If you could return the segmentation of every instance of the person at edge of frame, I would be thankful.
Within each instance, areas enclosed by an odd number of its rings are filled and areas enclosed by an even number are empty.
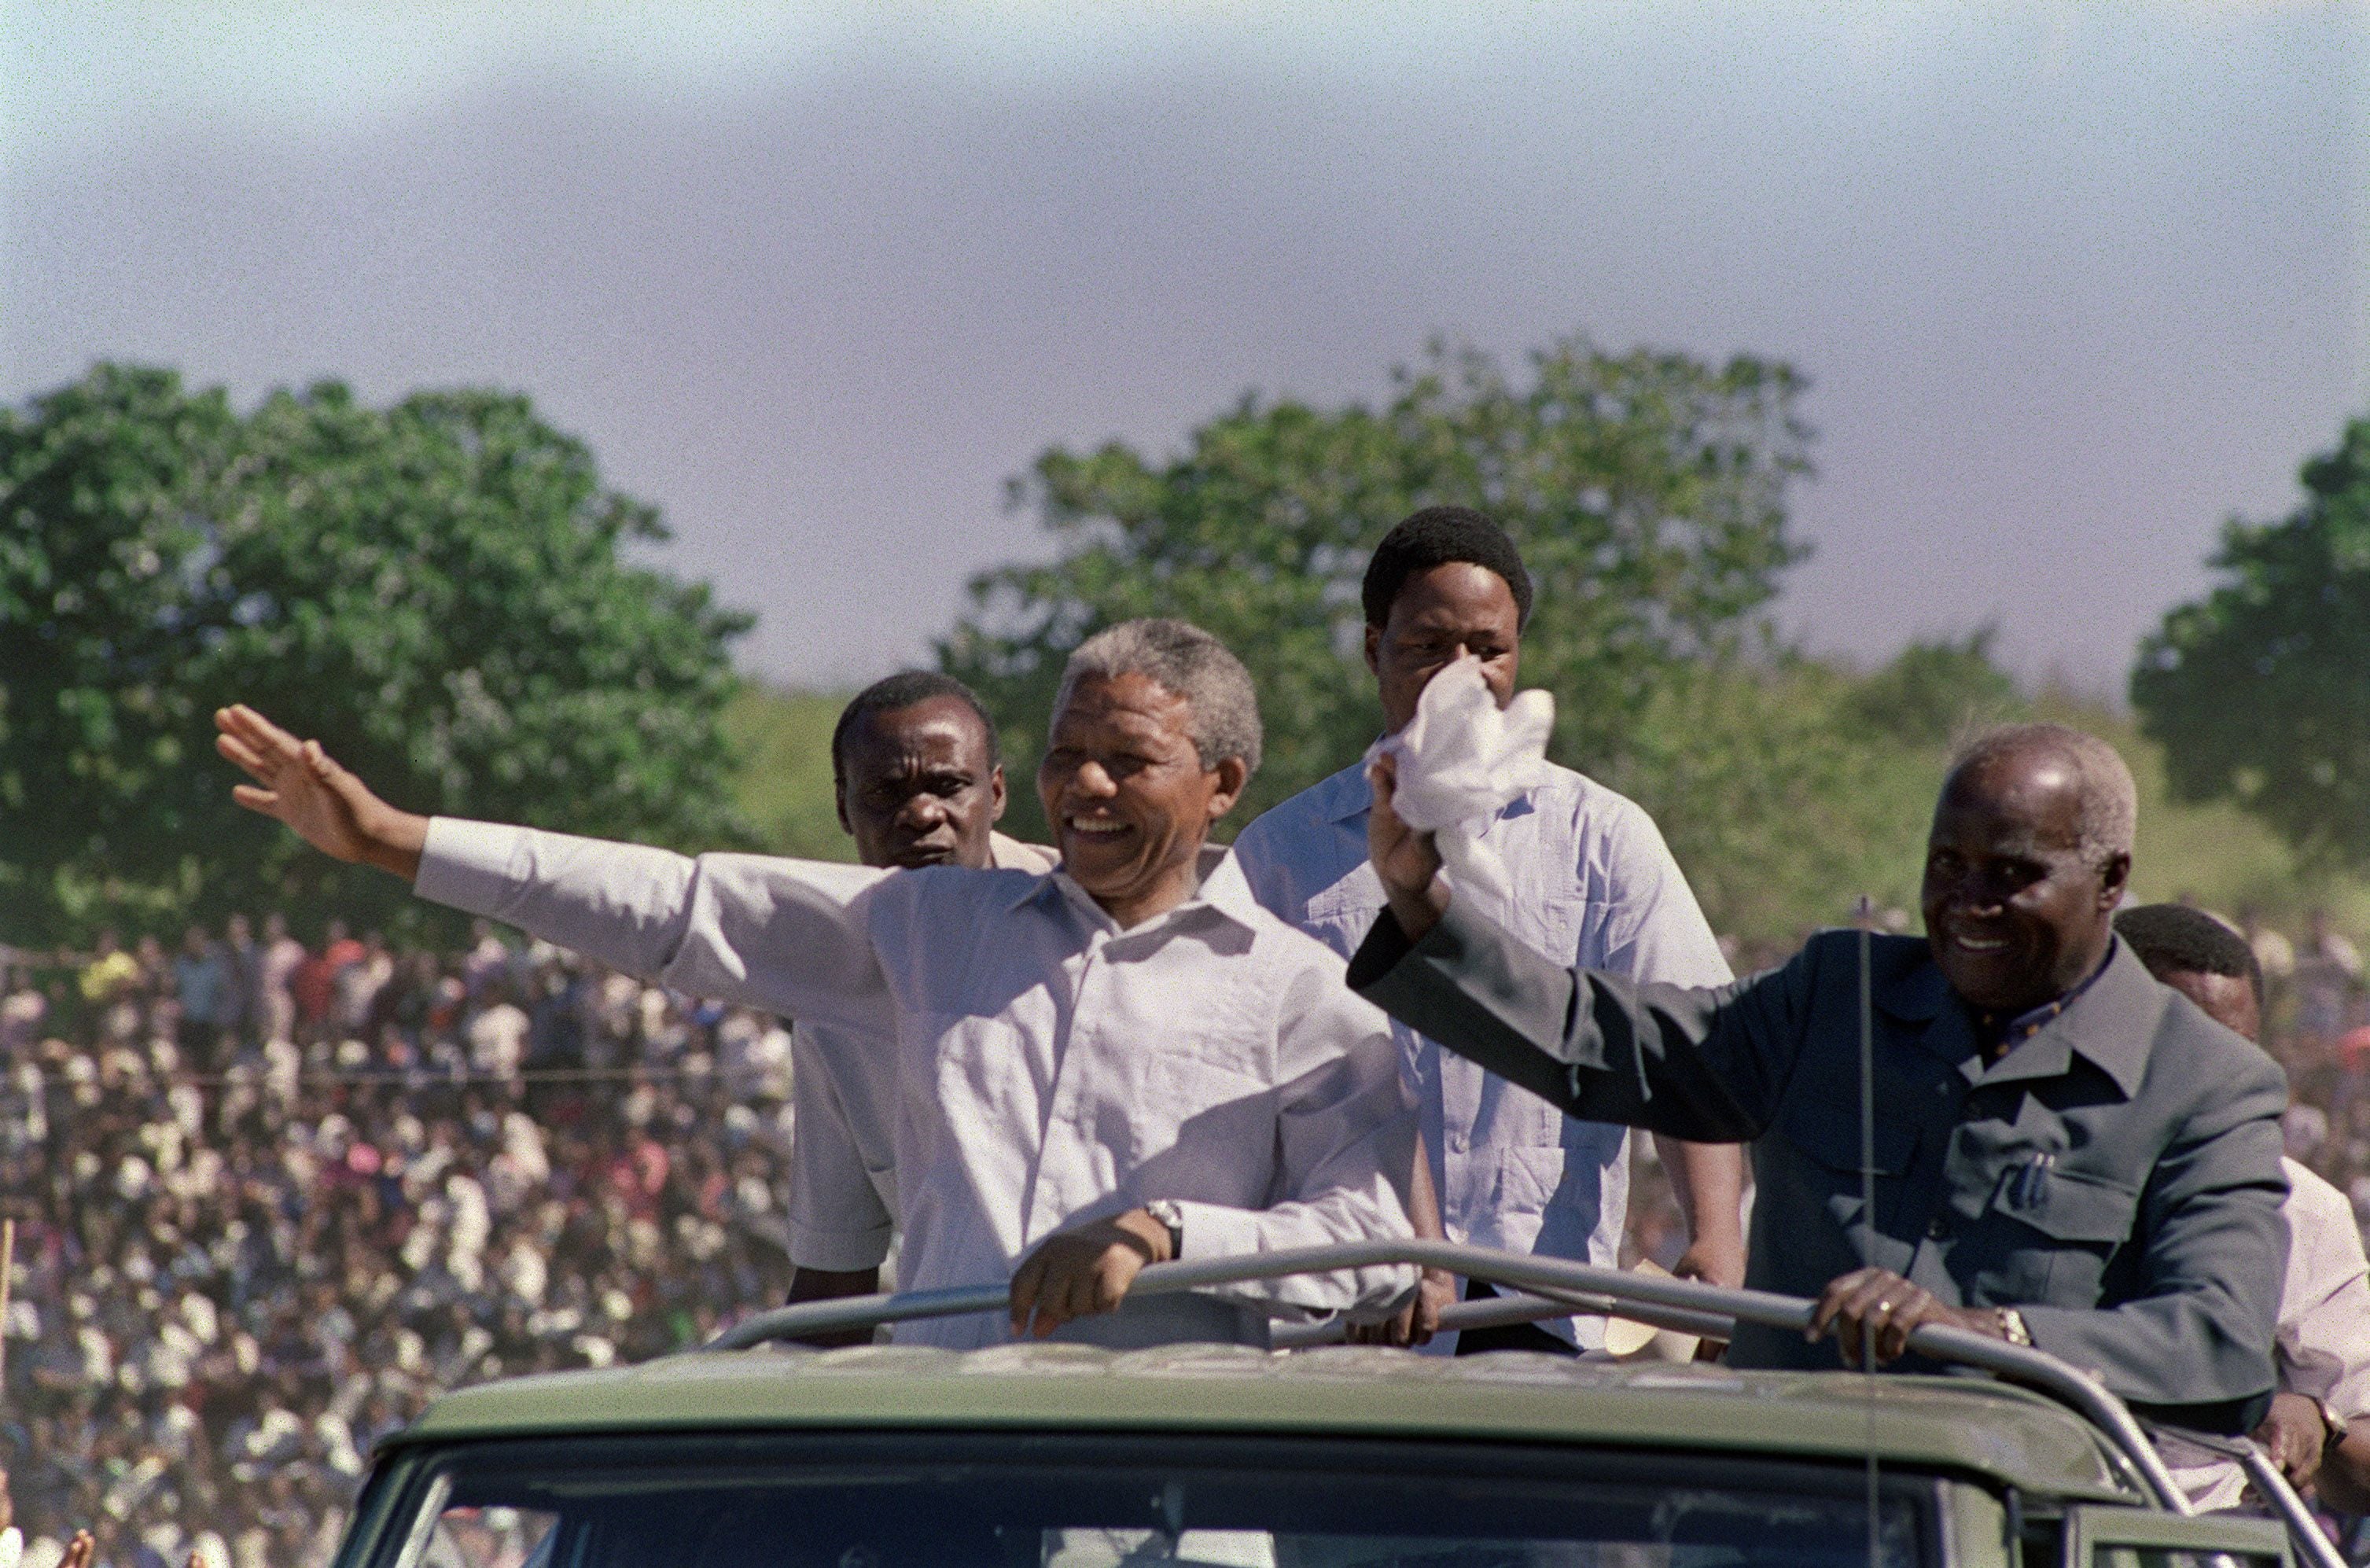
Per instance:
[[[1629,1129],[1565,1117],[1556,1107],[1399,1025],[1402,1069],[1421,1110],[1423,1154],[1410,1192],[1419,1234],[1618,1268],[1628,1201]],[[1575,771],[1549,764],[1544,780],[1492,820],[1486,836],[1517,880],[1515,903],[1492,914],[1508,933],[1546,955],[1641,980],[1708,987],[1733,977],[1684,876],[1649,814],[1626,798]],[[1474,654],[1500,707],[1512,701],[1535,588],[1513,539],[1482,512],[1441,505],[1414,513],[1386,533],[1370,559],[1362,586],[1365,663],[1375,678],[1386,733],[1405,728],[1431,678],[1462,655]],[[1372,797],[1363,765],[1352,765],[1272,808],[1244,828],[1233,848],[1256,897],[1273,913],[1350,957],[1385,906],[1384,893],[1367,861],[1367,818]],[[1735,1146],[1657,1137],[1657,1152],[1686,1220],[1690,1243],[1673,1272],[1728,1286],[1743,1279],[1743,1152]],[[1562,1319],[1441,1334],[1439,1350],[1533,1349],[1568,1355],[1603,1343],[1603,1319]],[[1433,1338],[1439,1309],[1459,1293],[1454,1275],[1427,1270],[1416,1302],[1376,1330],[1376,1338],[1422,1344]],[[1494,1294],[1487,1285],[1465,1286],[1468,1297]]]
[[[841,711],[830,741],[836,815],[866,867],[908,869],[939,865],[1049,873],[1057,862],[1051,849],[1010,838],[995,828],[1006,811],[1008,789],[995,726],[976,694],[953,676],[910,670],[885,678],[860,691]],[[790,1029],[794,1127],[788,1216],[791,1303],[867,1295],[878,1291],[898,1211],[894,1139],[894,1043],[854,1040],[827,1025],[794,1020]],[[820,1346],[869,1342],[870,1330],[821,1332],[805,1340]]]
[[[897,1324],[892,1339],[964,1350],[1029,1334],[1130,1348],[1187,1341],[1266,1343],[1273,1318],[1385,1317],[1415,1288],[1412,1269],[1386,1263],[1130,1297],[1145,1265],[1410,1236],[1404,1197],[1415,1137],[1387,1019],[1341,986],[1339,956],[1261,910],[1210,834],[1258,766],[1261,740],[1255,690],[1240,663],[1211,634],[1176,620],[1134,620],[1097,632],[1069,656],[1037,782],[1062,861],[1052,873],[940,866],[897,871],[751,855],[700,855],[399,811],[324,753],[245,706],[217,711],[217,750],[250,777],[233,794],[327,853],[407,878],[421,896],[512,925],[624,972],[689,993],[895,1043],[900,1288],[922,1291],[1009,1280],[1009,1315],[960,1315]]]
[[[2017,725],[1983,734],[1960,755],[1940,788],[1923,868],[1924,940],[1843,931],[1816,935],[1788,963],[1730,986],[1695,991],[1555,964],[1505,936],[1442,882],[1437,847],[1390,811],[1392,771],[1379,765],[1369,847],[1390,905],[1352,963],[1348,983],[1407,1023],[1575,1113],[1697,1138],[1749,1140],[1757,1182],[1747,1285],[1817,1299],[1805,1332],[1739,1323],[1728,1359],[1742,1368],[1835,1366],[1834,1335],[1846,1363],[1919,1366],[1907,1337],[1929,1322],[2032,1346],[2099,1375],[2108,1388],[2159,1423],[2231,1435],[2253,1431],[2270,1404],[2277,1296],[2284,1263],[2282,1075],[2268,1056],[2158,983],[2111,929],[2130,873],[2137,800],[2128,767],[2103,741],[2057,725]],[[1872,1031],[1873,1136],[1865,1152],[1860,1121],[1863,1019]],[[1874,1213],[1862,1203],[1863,1159],[1873,1165]]]
[[[2350,1201],[2328,1182],[2295,1159],[2282,1159],[2291,1189],[2282,1210],[2290,1233],[2274,1348],[2278,1388],[2254,1436],[2299,1492],[2311,1487],[2332,1510],[2356,1515],[2370,1513],[2370,1266]],[[2114,917],[2115,931],[2156,977],[2231,1031],[2261,1043],[2264,977],[2257,956],[2241,934],[2203,910],[2178,904],[2126,907]],[[2177,1466],[2174,1473],[2201,1512],[2231,1507],[2244,1495],[2245,1473],[2234,1461],[2208,1459]]]

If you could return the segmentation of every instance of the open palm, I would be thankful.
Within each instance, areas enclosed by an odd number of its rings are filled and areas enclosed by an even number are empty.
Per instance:
[[[425,820],[399,812],[374,795],[358,778],[330,758],[316,741],[301,741],[251,708],[240,705],[216,710],[217,751],[246,772],[254,782],[233,788],[238,804],[279,820],[316,847],[341,860],[373,864],[408,875],[424,836]]]

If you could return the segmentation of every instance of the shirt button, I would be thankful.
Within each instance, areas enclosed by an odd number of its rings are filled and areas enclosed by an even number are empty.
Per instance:
[[[1950,1233],[1950,1228],[1947,1216],[1938,1215],[1930,1219],[1926,1228],[1926,1235],[1929,1239],[1939,1240],[1946,1239]]]

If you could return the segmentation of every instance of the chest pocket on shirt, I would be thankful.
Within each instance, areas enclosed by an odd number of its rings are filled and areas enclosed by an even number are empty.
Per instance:
[[[1981,1263],[1975,1283],[1987,1299],[2041,1301],[2071,1307],[2088,1307],[2100,1298],[2105,1272],[2118,1250],[2131,1239],[2139,1193],[2118,1182],[2082,1171],[2053,1167],[2042,1181],[2027,1181],[2012,1168],[2001,1182],[1985,1218],[1984,1229],[1992,1233],[1973,1242]]]

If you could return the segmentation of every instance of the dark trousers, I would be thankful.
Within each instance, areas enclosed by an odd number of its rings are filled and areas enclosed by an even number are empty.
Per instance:
[[[1573,1358],[1578,1353],[1573,1347],[1535,1323],[1524,1322],[1459,1332],[1455,1353],[1458,1356],[1506,1350],[1535,1351]],[[1465,1296],[1467,1301],[1491,1298],[1501,1294],[1486,1283],[1467,1280]]]

